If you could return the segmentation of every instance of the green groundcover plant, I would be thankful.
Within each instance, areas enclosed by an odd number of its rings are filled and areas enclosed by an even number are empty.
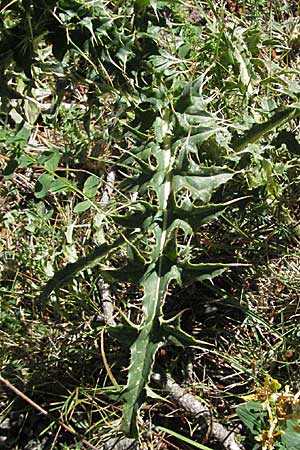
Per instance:
[[[238,407],[237,413],[251,433],[257,443],[254,445],[253,449],[273,450],[274,448],[283,450],[292,449],[298,449],[300,444],[300,412],[299,408],[300,404],[299,398],[299,394],[293,394],[287,385],[282,390],[279,381],[271,379],[267,376],[263,387],[258,390],[256,394],[251,395],[247,397],[248,402]]]
[[[100,262],[121,246],[126,246],[128,263],[121,267],[109,270],[99,268],[101,275],[109,281],[113,279],[131,281],[140,285],[143,292],[143,320],[136,325],[128,319],[111,332],[116,336],[127,336],[131,346],[131,360],[129,368],[127,385],[120,389],[120,397],[124,402],[122,429],[128,436],[137,437],[137,416],[139,409],[151,391],[148,385],[156,353],[161,346],[167,343],[182,345],[196,345],[198,341],[181,330],[179,315],[167,320],[163,316],[164,301],[171,283],[185,285],[196,280],[210,280],[219,275],[226,269],[236,265],[200,261],[194,255],[193,234],[202,225],[214,219],[229,207],[237,206],[243,199],[235,198],[224,203],[212,201],[214,193],[235,177],[236,172],[227,167],[206,166],[198,161],[198,155],[204,143],[219,131],[212,115],[207,112],[206,101],[201,94],[202,77],[192,83],[174,83],[173,90],[161,87],[150,100],[156,113],[156,117],[149,132],[154,135],[150,139],[137,130],[139,146],[131,148],[121,164],[130,168],[121,184],[122,190],[138,194],[137,199],[122,207],[123,214],[112,214],[109,218],[125,229],[111,245],[106,243],[97,248],[88,256],[68,265],[47,284],[42,296],[43,300],[55,289],[72,278],[79,272]],[[295,114],[295,110],[288,110],[275,116],[269,121],[253,128],[233,143],[233,147],[243,147],[259,138]]]
[[[211,281],[228,269],[239,270],[247,266],[242,258],[234,256],[230,262],[219,257],[214,260],[200,252],[196,235],[230,211],[238,217],[254,197],[275,210],[279,203],[280,175],[287,165],[274,163],[263,144],[271,150],[285,144],[293,155],[298,153],[297,141],[294,132],[283,131],[272,141],[278,130],[298,117],[300,113],[297,96],[300,91],[297,82],[288,87],[283,72],[278,69],[278,76],[269,76],[270,67],[259,57],[260,46],[275,44],[253,25],[248,29],[243,22],[235,20],[226,28],[212,2],[206,2],[211,12],[204,17],[208,27],[200,46],[196,38],[201,32],[200,25],[187,24],[182,33],[182,23],[175,23],[188,18],[187,9],[179,2],[134,1],[124,5],[120,2],[63,0],[54,2],[8,1],[2,6],[0,50],[1,60],[0,77],[3,101],[2,123],[7,129],[13,120],[16,130],[5,132],[0,140],[6,144],[9,158],[4,174],[7,180],[19,169],[39,167],[39,175],[34,188],[35,199],[42,200],[57,194],[76,194],[78,200],[72,212],[77,215],[98,211],[114,231],[89,253],[57,271],[43,289],[39,304],[45,305],[50,297],[60,299],[65,295],[58,289],[82,272],[100,276],[110,285],[121,283],[133,284],[142,294],[142,313],[137,320],[122,312],[120,321],[114,326],[106,326],[111,337],[129,345],[130,355],[126,384],[112,377],[113,384],[105,393],[123,403],[122,430],[127,436],[137,438],[139,411],[148,398],[158,396],[150,387],[157,351],[164,345],[197,347],[203,343],[182,329],[182,311],[167,317],[164,309],[167,296],[174,286],[185,287],[196,281]],[[82,82],[87,94],[84,113],[78,113],[86,138],[78,138],[82,149],[91,145],[99,136],[118,152],[109,156],[103,167],[114,166],[117,172],[117,189],[105,210],[96,197],[104,185],[104,172],[88,173],[84,181],[71,175],[70,156],[56,146],[50,146],[37,154],[27,149],[34,125],[41,119],[58,130],[60,121],[65,124],[61,104],[70,87]],[[274,416],[274,404],[258,401],[240,407],[239,415],[259,442],[269,450],[273,438],[285,448],[292,442],[296,417],[285,418],[278,429],[272,428],[270,410]],[[50,109],[45,113],[37,107],[34,99],[45,80],[51,87]],[[108,118],[103,118],[99,112],[108,102],[111,108]],[[266,400],[272,402],[286,394],[273,391]],[[78,161],[84,153],[75,150]],[[203,14],[199,1],[194,7]],[[268,98],[268,91],[273,89],[274,98]]]

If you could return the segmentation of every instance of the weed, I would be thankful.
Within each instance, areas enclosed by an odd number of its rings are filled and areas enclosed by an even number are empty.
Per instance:
[[[0,69],[2,170],[0,243],[1,249],[1,369],[4,376],[54,416],[43,423],[32,438],[24,431],[34,428],[34,414],[27,404],[6,391],[1,396],[7,418],[18,431],[11,448],[19,449],[38,443],[41,448],[65,448],[79,443],[76,437],[64,434],[57,424],[59,419],[98,446],[110,440],[120,425],[124,433],[159,449],[162,432],[170,435],[171,445],[205,447],[197,441],[205,437],[193,418],[180,418],[171,410],[168,419],[160,418],[167,404],[165,387],[159,390],[151,378],[152,372],[171,372],[181,382],[209,400],[213,415],[223,422],[237,422],[234,412],[239,399],[264,381],[266,374],[280,381],[284,388],[270,392],[270,380],[256,393],[255,402],[237,409],[256,440],[257,449],[295,446],[294,419],[286,416],[298,408],[297,392],[298,336],[297,264],[299,251],[298,208],[299,175],[297,38],[299,33],[296,2],[218,2],[210,1],[172,2],[140,1],[120,2],[75,0],[71,2],[5,2],[1,7]],[[20,423],[16,424],[15,411],[21,411]],[[258,397],[269,389],[267,398]]]

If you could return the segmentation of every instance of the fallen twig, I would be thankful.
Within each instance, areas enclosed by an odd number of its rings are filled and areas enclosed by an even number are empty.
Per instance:
[[[99,294],[101,304],[102,308],[102,319],[105,324],[106,325],[113,326],[117,325],[114,319],[114,301],[110,288],[109,284],[105,282],[105,280],[100,276],[97,281],[97,287]]]
[[[135,439],[125,438],[127,437],[121,436],[119,437],[112,438],[107,441],[102,448],[104,450],[138,450],[140,447],[136,441]]]
[[[222,444],[225,450],[244,450],[244,448],[241,444],[236,442],[234,434],[230,432],[222,425],[217,422],[213,417],[208,407],[202,404],[200,400],[197,397],[190,393],[185,389],[181,388],[169,374],[163,375],[155,373],[153,377],[153,381],[162,386],[168,392],[171,397],[187,414],[196,419],[201,419],[205,422],[207,427],[208,427],[210,440],[214,440]]]
[[[103,315],[103,320],[106,325],[115,326],[116,324],[113,316],[114,314],[114,300],[110,288],[109,284],[101,277],[99,277],[97,283],[97,288],[99,292]],[[115,178],[115,171],[112,167],[107,174],[106,185],[100,201],[100,205],[106,205],[109,201],[113,192],[114,188]]]

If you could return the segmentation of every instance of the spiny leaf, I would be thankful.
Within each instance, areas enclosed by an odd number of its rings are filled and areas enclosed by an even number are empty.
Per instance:
[[[190,192],[192,197],[196,200],[200,199],[203,203],[207,203],[210,201],[212,193],[220,186],[230,180],[235,175],[232,173],[226,173],[208,176],[202,176],[196,172],[197,173],[191,174],[174,175],[173,179],[174,191],[175,193],[181,189],[186,188]]]
[[[190,282],[192,280],[202,281],[207,280],[211,280],[216,277],[221,275],[224,271],[230,268],[237,267],[247,267],[250,265],[244,264],[238,264],[232,263],[228,264],[216,263],[200,263],[196,264],[189,262],[185,262],[181,264],[178,262],[179,270],[180,272],[182,269],[182,281],[186,283]]]
[[[142,174],[139,180],[145,183],[140,187],[142,193],[150,188],[156,193],[157,209],[148,225],[148,233],[152,233],[154,240],[151,253],[146,257],[145,274],[139,282],[144,289],[143,304],[144,320],[139,329],[138,335],[131,346],[131,359],[128,374],[128,382],[123,394],[124,405],[122,423],[121,428],[127,436],[136,437],[138,433],[137,424],[138,412],[146,397],[148,384],[156,352],[161,345],[173,336],[176,342],[195,343],[192,338],[184,333],[179,326],[163,323],[162,309],[170,282],[174,281],[181,286],[182,280],[200,279],[198,280],[211,279],[224,271],[229,266],[225,264],[194,264],[188,261],[182,261],[178,258],[177,233],[180,229],[186,237],[191,234],[193,229],[224,211],[228,206],[236,201],[215,205],[206,205],[217,188],[227,182],[234,176],[233,172],[226,171],[222,168],[200,168],[189,158],[187,150],[181,164],[178,168],[176,156],[178,148],[178,141],[174,146],[173,139],[174,120],[170,110],[165,109],[163,117],[155,122],[155,129],[156,140],[160,145],[153,145],[147,148],[147,157],[150,162],[152,156],[156,162],[156,170],[147,174],[147,185]],[[182,189],[186,189],[190,192],[188,198],[179,205],[176,202],[176,194]],[[189,139],[195,138],[195,145],[200,144],[206,140],[206,129],[200,128],[199,133]],[[204,206],[196,206],[194,202],[203,201]],[[187,107],[191,106],[190,100]],[[209,135],[214,132],[210,130]],[[138,220],[135,215],[134,220]]]
[[[130,228],[135,228],[142,227],[146,219],[151,220],[152,215],[157,211],[157,208],[152,205],[148,202],[144,202],[140,201],[130,205],[126,214],[122,215],[121,214],[117,215],[111,215],[111,218],[118,224]]]
[[[131,346],[134,343],[138,336],[138,329],[131,326],[127,323],[110,327],[108,331],[111,336],[115,338],[122,344]]]
[[[226,208],[235,204],[242,200],[245,197],[218,204],[208,204],[201,206],[196,206],[189,202],[184,202],[179,208],[176,204],[173,209],[173,214],[176,214],[176,216],[185,221],[194,229],[192,230],[197,230],[202,224],[207,223],[216,218],[226,210]]]
[[[254,124],[250,130],[246,132],[241,136],[234,137],[231,143],[232,148],[236,151],[240,151],[246,148],[249,144],[254,143],[272,131],[279,127],[283,125],[287,122],[300,115],[300,108],[288,108],[284,109],[278,109],[272,117],[267,121],[263,123],[259,124]]]
[[[195,338],[181,329],[181,320],[182,316],[186,310],[183,310],[175,316],[170,319],[166,320],[165,319],[161,319],[162,332],[164,336],[168,341],[168,343],[175,345],[184,347],[187,346],[209,346],[210,344],[206,342],[200,341]]]
[[[145,320],[139,331],[137,338],[131,347],[131,361],[128,376],[128,383],[122,396],[125,402],[123,412],[122,429],[127,436],[132,437],[137,437],[137,414],[146,397],[146,392],[145,388],[149,381],[153,365],[156,352],[163,343],[162,331],[159,320],[162,315],[162,304],[167,292],[168,284],[174,279],[180,282],[180,276],[176,266],[169,267],[168,263],[165,259],[165,265],[161,261],[153,267],[150,267],[142,282],[144,290],[143,305]]]
[[[42,301],[46,299],[50,295],[53,290],[57,289],[63,285],[67,283],[72,279],[80,272],[86,269],[95,265],[104,257],[108,254],[114,249],[119,247],[126,242],[126,241],[123,235],[117,239],[110,245],[105,243],[95,248],[93,252],[89,255],[81,258],[74,263],[70,263],[66,265],[63,269],[55,273],[54,277],[49,280],[46,285],[43,289],[40,298]],[[127,234],[126,239],[130,239],[130,233],[125,233]]]

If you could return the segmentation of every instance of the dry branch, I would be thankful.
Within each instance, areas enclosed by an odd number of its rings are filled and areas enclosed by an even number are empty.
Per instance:
[[[140,448],[138,444],[135,439],[132,439],[121,436],[122,437],[112,438],[110,439],[106,442],[101,450],[137,450]]]
[[[202,404],[200,400],[194,395],[188,392],[177,384],[173,378],[169,374],[162,376],[161,374],[155,373],[153,379],[157,383],[161,385],[169,394],[172,399],[190,416],[198,420],[204,421],[209,431],[209,439],[222,444],[225,450],[244,450],[244,447],[239,443],[237,443],[233,433],[228,431],[225,427],[217,422],[213,417],[208,407]]]
[[[99,277],[97,283],[97,288],[99,292],[103,315],[102,319],[106,325],[115,326],[116,323],[113,317],[114,313],[114,299],[111,292],[109,284],[101,277]],[[116,174],[115,173],[115,169],[111,168],[107,174],[106,185],[103,193],[101,199],[100,203],[105,206],[109,201],[113,192]]]

